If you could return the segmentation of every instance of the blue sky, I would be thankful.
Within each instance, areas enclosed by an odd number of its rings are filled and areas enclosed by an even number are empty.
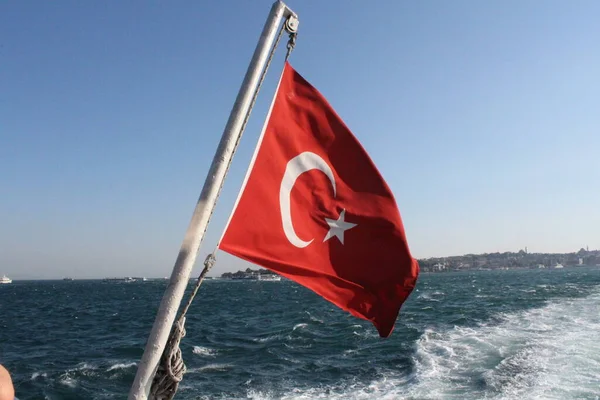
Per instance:
[[[517,250],[528,246],[530,251],[551,252],[577,251],[580,247],[600,248],[600,133],[600,26],[598,1],[384,1],[288,1],[300,18],[300,33],[291,64],[327,97],[373,158],[397,197],[414,257]],[[14,278],[95,277],[132,275],[155,276],[169,275],[217,144],[272,1],[268,0],[217,2],[78,2],[4,2],[0,4],[0,271]],[[281,46],[236,156],[199,259],[215,245],[231,209],[258,136],[282,63],[285,48]],[[214,274],[248,266],[220,252]]]

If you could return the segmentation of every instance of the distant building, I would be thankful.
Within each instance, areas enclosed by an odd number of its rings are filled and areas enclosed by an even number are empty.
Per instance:
[[[436,263],[433,267],[434,270],[441,271],[446,269],[446,267],[445,263]]]

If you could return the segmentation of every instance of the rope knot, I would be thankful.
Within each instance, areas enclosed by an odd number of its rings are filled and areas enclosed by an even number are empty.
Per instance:
[[[215,257],[214,253],[208,254],[204,262],[204,266],[208,269],[211,269],[214,265],[216,261],[216,257]]]
[[[181,316],[175,323],[157,371],[155,375],[151,389],[151,398],[158,400],[172,400],[176,393],[180,382],[181,382],[186,371],[186,367],[183,360],[180,345],[181,339],[186,336],[185,326],[185,317]]]

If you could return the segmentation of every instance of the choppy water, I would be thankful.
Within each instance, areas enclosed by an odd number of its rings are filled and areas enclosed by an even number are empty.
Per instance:
[[[559,270],[514,271],[422,274],[416,290],[405,305],[391,339],[380,339],[370,324],[347,315],[302,287],[290,282],[252,282],[206,281],[187,321],[187,334],[182,347],[188,370],[180,389],[177,399],[573,399],[600,399],[600,268],[576,268]],[[166,282],[104,283],[97,281],[19,281],[0,287],[0,360],[13,374],[19,399],[125,399]]]

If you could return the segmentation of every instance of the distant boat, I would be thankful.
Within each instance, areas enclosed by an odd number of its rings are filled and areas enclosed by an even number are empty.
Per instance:
[[[3,275],[1,279],[0,277],[0,284],[8,284],[12,283],[12,280],[5,275]]]
[[[281,277],[277,275],[271,274],[249,273],[245,273],[243,274],[235,275],[228,279],[237,280],[249,280],[270,281],[280,281]]]
[[[67,277],[63,278],[63,281],[73,281],[73,278],[70,278]]]
[[[556,269],[561,269],[565,267],[561,264],[559,263],[553,267]]]
[[[271,274],[258,274],[258,280],[263,281],[280,281],[281,279],[281,277],[277,275]]]
[[[129,283],[134,282],[137,280],[131,277],[112,277],[110,278],[104,278],[103,281],[106,282],[122,282]]]

